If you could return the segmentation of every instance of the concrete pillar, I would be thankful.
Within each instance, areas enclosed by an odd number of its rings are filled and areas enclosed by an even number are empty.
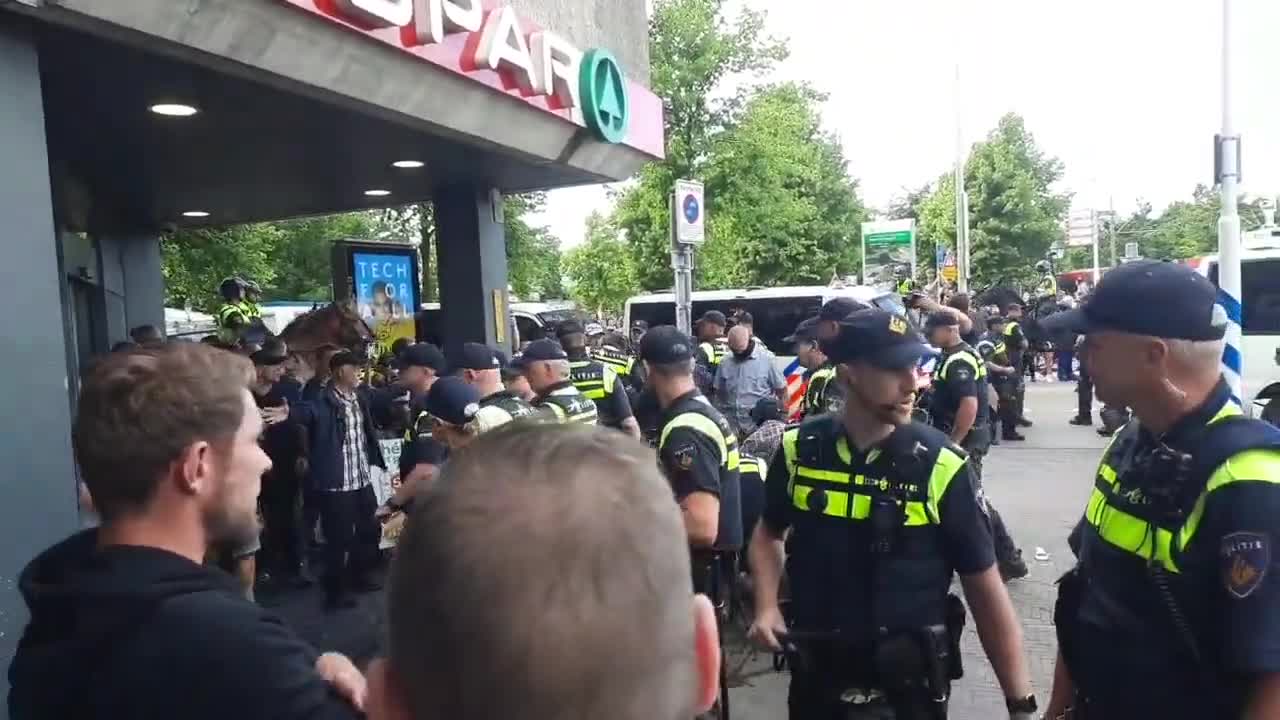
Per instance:
[[[95,238],[102,269],[102,284],[106,319],[110,344],[129,339],[128,330],[148,323],[164,330],[164,285],[159,238],[155,234],[143,233],[100,235]]]
[[[107,349],[119,342],[130,339],[128,333],[130,326],[126,317],[125,280],[122,252],[116,238],[107,236],[97,236],[95,245],[98,255],[101,274],[100,284],[102,301],[101,315]]]
[[[20,570],[38,552],[77,529],[76,477],[70,442],[70,418],[62,299],[37,47],[24,24],[11,22],[13,15],[6,13],[0,25],[0,159],[0,242],[8,264],[0,290],[0,341],[0,393],[8,409],[0,437],[0,536],[0,666],[7,667],[29,616],[15,584]],[[0,694],[8,695],[6,676],[0,676]]]
[[[125,313],[129,329],[146,324],[151,324],[164,331],[164,282],[159,238],[154,234],[137,233],[119,238],[123,273]]]
[[[500,194],[468,185],[452,185],[437,190],[433,197],[437,234],[437,256],[443,334],[447,348],[454,348],[467,341],[481,342],[497,347],[508,347],[510,343],[507,264]]]

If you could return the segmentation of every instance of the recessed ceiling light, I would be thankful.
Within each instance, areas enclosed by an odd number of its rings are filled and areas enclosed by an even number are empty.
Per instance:
[[[149,108],[151,112],[159,115],[173,117],[190,117],[200,112],[196,107],[184,104],[168,103],[154,104]]]
[[[365,196],[377,197],[381,197],[390,195],[392,193],[388,190],[384,189],[371,189],[364,191]]]
[[[203,218],[208,217],[211,213],[204,211],[192,210],[194,211],[186,211],[181,214],[185,217],[192,218]]]
[[[424,162],[417,160],[400,160],[392,163],[393,167],[404,169],[411,169],[422,168],[425,164]]]

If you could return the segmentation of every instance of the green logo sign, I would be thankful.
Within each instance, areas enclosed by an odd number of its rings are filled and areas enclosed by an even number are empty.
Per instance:
[[[592,49],[585,53],[581,65],[580,88],[585,124],[599,140],[610,143],[620,143],[625,139],[629,117],[629,103],[625,78],[617,59],[605,49]]]

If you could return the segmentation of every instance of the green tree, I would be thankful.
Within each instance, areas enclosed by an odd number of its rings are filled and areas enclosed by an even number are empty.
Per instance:
[[[583,244],[571,249],[565,254],[564,267],[571,284],[571,297],[589,312],[620,316],[625,301],[639,291],[637,273],[626,243],[620,236],[616,225],[598,213],[593,212],[587,219],[586,239]]]
[[[723,129],[742,101],[742,96],[724,96],[722,84],[728,77],[750,80],[773,68],[787,53],[785,44],[764,35],[764,15],[745,7],[731,23],[723,15],[724,0],[658,0],[649,23],[651,88],[664,100],[665,134],[667,141],[665,160],[642,169],[637,182],[618,198],[615,219],[618,227],[626,233],[642,287],[653,289],[671,286],[668,196],[676,178],[703,178],[713,137]],[[709,235],[716,237],[721,189],[705,177]]]
[[[439,300],[434,205],[428,201],[395,208],[390,208],[375,212],[376,224],[374,235],[377,239],[414,243],[418,246],[421,275],[422,302],[435,302]]]
[[[166,288],[165,304],[172,307],[189,307],[206,312],[213,312],[221,303],[217,288],[222,279],[237,275],[251,279],[268,288],[276,278],[278,267],[274,251],[280,240],[280,229],[268,222],[220,228],[185,229],[161,239],[162,267]]]
[[[713,218],[724,216],[729,222],[717,226],[712,239],[725,245],[726,274],[741,270],[748,285],[825,284],[834,276],[856,273],[861,263],[857,232],[866,212],[856,195],[856,183],[848,177],[842,146],[834,136],[822,130],[819,105],[826,97],[802,84],[784,83],[752,92],[731,127],[715,136],[711,148],[707,180],[721,191]],[[715,254],[703,265],[702,286],[716,286],[704,281],[715,272]]]
[[[1052,186],[1062,177],[1063,165],[1058,159],[1046,156],[1038,147],[1019,115],[1009,114],[1004,116],[986,138],[972,147],[965,173],[965,189],[969,197],[970,247],[970,268],[975,283],[1031,281],[1034,277],[1033,264],[1043,259],[1054,242],[1064,239],[1063,223],[1070,203],[1070,195],[1054,192]],[[918,241],[918,262],[933,264],[938,243],[955,247],[954,182],[949,172],[938,180],[930,197],[920,204],[920,237]]]
[[[1054,242],[1065,239],[1063,225],[1070,203],[1070,195],[1053,192],[1051,186],[1062,177],[1064,166],[1058,159],[1045,156],[1027,130],[1021,117],[1008,113],[984,142],[975,145],[967,166],[966,183],[973,226],[971,234],[971,266],[975,280],[980,283],[1004,279],[1031,280],[1034,263],[1043,259]]]
[[[298,219],[274,223],[277,233],[271,252],[275,277],[270,283],[264,285],[264,297],[269,300],[299,300],[328,301],[332,296],[331,247],[335,241],[346,239],[371,239],[375,226],[374,217],[365,213],[342,214]]]
[[[512,292],[523,298],[560,298],[564,296],[561,257],[558,240],[544,227],[530,224],[528,215],[542,210],[546,201],[545,193],[538,193],[506,196],[503,207],[505,226],[509,281]]]
[[[917,273],[922,276],[928,276],[929,272],[936,271],[936,255],[939,244],[954,252],[955,247],[955,214],[954,175],[944,173],[930,188],[930,192],[916,203],[914,208],[917,224],[916,240],[917,252]]]

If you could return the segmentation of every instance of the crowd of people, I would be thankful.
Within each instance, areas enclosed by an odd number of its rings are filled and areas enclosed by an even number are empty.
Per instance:
[[[18,580],[32,614],[9,672],[13,718],[346,718],[691,718],[727,708],[718,629],[731,612],[750,612],[752,640],[784,656],[792,673],[788,715],[793,718],[945,718],[952,681],[962,675],[960,637],[970,615],[1014,720],[1037,713],[1017,615],[1004,583],[1027,570],[982,484],[983,460],[995,436],[1016,442],[1026,345],[1015,303],[980,326],[959,297],[911,301],[920,322],[843,298],[831,300],[787,338],[809,374],[801,421],[788,423],[772,352],[752,336],[750,317],[705,313],[693,338],[667,325],[592,340],[572,321],[512,358],[477,342],[444,351],[428,343],[401,343],[384,383],[369,382],[368,361],[350,348],[326,348],[310,363],[275,338],[236,353],[204,343],[166,343],[150,335],[91,364],[80,386],[72,440],[86,495],[101,522],[36,556]],[[1270,548],[1280,510],[1280,432],[1239,416],[1217,367],[1224,327],[1211,284],[1180,266],[1137,262],[1110,273],[1084,307],[1059,314],[1054,326],[1084,335],[1083,356],[1099,397],[1135,413],[1103,456],[1090,506],[1070,539],[1080,562],[1062,581],[1056,620],[1062,642],[1047,717],[1280,717],[1280,638]],[[336,612],[381,586],[380,525],[399,515],[405,523],[390,561],[386,656],[363,668],[337,653],[319,653],[248,596],[241,559],[261,552],[268,572],[302,585],[317,525],[324,539],[319,565],[326,608]],[[371,487],[389,435],[402,437],[398,488],[380,505]],[[241,583],[208,562],[219,550],[236,559]],[[928,388],[921,388],[921,361],[940,350]],[[751,607],[737,606],[733,589],[748,578]]]

